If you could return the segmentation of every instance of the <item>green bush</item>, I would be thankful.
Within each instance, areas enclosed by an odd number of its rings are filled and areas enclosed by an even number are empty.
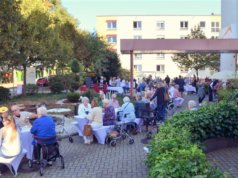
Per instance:
[[[27,84],[26,87],[26,93],[29,95],[33,95],[37,93],[38,93],[38,86],[34,84]]]
[[[71,84],[70,92],[71,91],[72,92],[78,90],[80,85],[79,82],[75,81],[74,80]]]
[[[146,162],[149,168],[149,178],[166,177],[225,177],[225,175],[220,171],[211,167],[207,161],[205,155],[201,149],[203,147],[201,143],[207,139],[223,137],[228,138],[238,138],[238,106],[236,102],[232,102],[222,101],[223,102],[202,107],[197,111],[187,111],[179,113],[170,120],[166,122],[165,126],[162,126],[159,133],[154,137],[149,146],[150,151]]]
[[[94,98],[99,98],[99,94],[94,91],[93,89],[90,89],[83,93],[83,96],[88,97],[90,101]]]
[[[70,102],[78,102],[79,101],[79,97],[80,97],[79,93],[75,93],[71,92],[73,93],[68,93],[67,96],[67,100]]]
[[[5,88],[0,86],[0,101],[7,101],[10,97],[10,90],[7,88]]]
[[[51,77],[49,80],[49,87],[52,93],[60,93],[65,89],[64,86],[63,79],[64,81],[63,76],[53,76],[55,77]]]

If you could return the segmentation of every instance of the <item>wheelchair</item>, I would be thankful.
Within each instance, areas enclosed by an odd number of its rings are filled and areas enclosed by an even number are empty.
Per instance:
[[[44,172],[44,170],[49,164],[50,166],[52,165],[48,163],[55,162],[57,158],[59,158],[61,162],[61,168],[63,169],[65,168],[64,159],[62,155],[60,154],[59,149],[59,144],[58,144],[56,136],[49,138],[39,138],[34,136],[35,141],[34,148],[34,160],[29,160],[28,165],[31,169],[34,163],[35,164],[39,166],[40,175],[43,176]],[[49,143],[51,144],[48,144]]]

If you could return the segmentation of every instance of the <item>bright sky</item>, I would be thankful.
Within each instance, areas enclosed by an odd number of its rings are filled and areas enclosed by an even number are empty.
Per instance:
[[[63,5],[68,11],[71,15],[78,19],[80,28],[86,30],[91,31],[91,32],[95,30],[96,20],[96,16],[101,15],[209,15],[212,13],[216,14],[220,14],[221,8],[221,0],[61,0]]]

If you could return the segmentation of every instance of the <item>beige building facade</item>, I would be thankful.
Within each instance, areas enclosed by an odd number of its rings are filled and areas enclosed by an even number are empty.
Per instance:
[[[190,15],[179,16],[169,15],[167,16],[97,16],[97,22],[96,26],[97,32],[100,36],[103,36],[106,41],[116,50],[120,58],[121,63],[123,68],[129,69],[130,65],[130,55],[125,55],[120,53],[120,39],[179,39],[186,38],[187,35],[190,34],[191,29],[199,25],[204,32],[207,38],[218,38],[219,36],[221,25],[221,19],[220,15],[208,15],[200,16]],[[172,54],[135,54],[134,59],[134,76],[137,78],[145,77],[151,74],[154,77],[159,77],[164,78],[167,74],[171,77],[175,77],[179,75],[187,76],[193,74],[192,72],[178,67],[177,64],[172,61]],[[205,71],[201,71],[200,74],[204,74]]]

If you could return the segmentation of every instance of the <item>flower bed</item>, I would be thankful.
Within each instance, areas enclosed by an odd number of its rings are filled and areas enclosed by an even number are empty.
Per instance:
[[[234,102],[221,102],[219,103],[203,107],[197,111],[187,111],[179,113],[166,123],[165,126],[161,127],[160,131],[153,139],[149,146],[150,152],[148,155],[147,164],[149,168],[149,178],[160,177],[226,177],[221,171],[214,168],[209,164],[203,151],[204,146],[202,144],[203,141],[212,138],[238,138],[238,105]]]

